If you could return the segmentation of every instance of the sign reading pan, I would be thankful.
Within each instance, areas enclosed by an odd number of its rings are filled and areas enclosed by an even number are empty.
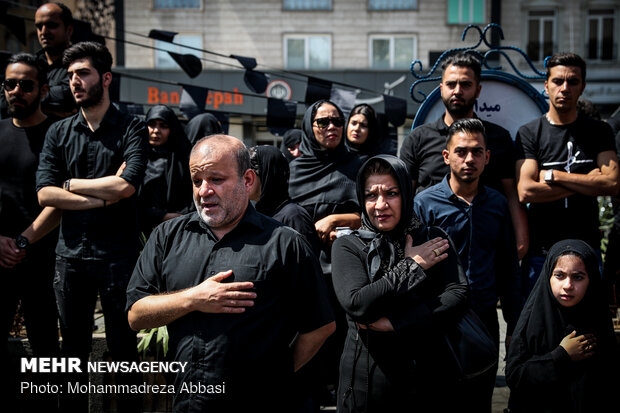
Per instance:
[[[508,73],[496,71],[482,71],[482,87],[480,95],[475,105],[474,109],[479,118],[498,124],[508,130],[514,140],[519,127],[531,120],[541,116],[548,111],[548,104],[544,96],[524,80]],[[444,114],[445,108],[441,99],[439,87],[438,85],[428,96],[417,112],[412,128],[434,121]]]

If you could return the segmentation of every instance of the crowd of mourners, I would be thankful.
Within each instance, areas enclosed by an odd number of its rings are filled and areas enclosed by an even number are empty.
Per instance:
[[[615,205],[620,186],[618,125],[597,120],[580,109],[579,100],[586,84],[586,63],[575,53],[557,53],[547,60],[545,87],[550,109],[540,118],[525,120],[514,138],[502,126],[478,118],[473,108],[482,88],[480,60],[472,54],[458,53],[444,60],[439,88],[445,111],[439,118],[413,129],[395,155],[382,153],[383,132],[373,107],[360,103],[345,114],[333,101],[320,100],[307,107],[300,128],[286,132],[281,147],[262,145],[247,148],[239,137],[227,136],[213,114],[196,115],[184,127],[172,107],[153,105],[143,119],[120,111],[110,100],[112,56],[105,46],[92,42],[70,43],[73,26],[70,11],[60,3],[48,3],[36,10],[35,23],[42,49],[37,55],[18,53],[9,58],[2,83],[3,118],[0,123],[0,263],[3,318],[7,335],[20,303],[34,357],[77,357],[85,364],[91,353],[94,309],[99,298],[104,315],[108,357],[120,361],[138,361],[136,330],[168,326],[169,348],[166,360],[189,362],[174,378],[174,411],[314,412],[331,403],[341,412],[490,412],[502,340],[506,348],[506,380],[511,391],[506,412],[605,412],[619,409],[620,351],[612,323],[620,231],[613,225],[603,261],[597,196],[611,196]],[[88,411],[89,394],[34,394],[18,402],[18,363],[3,344],[1,362],[11,381],[3,390],[9,411]],[[471,313],[496,351],[491,364],[473,374],[464,374],[463,365],[474,361],[455,355],[447,336]],[[34,382],[88,382],[88,372],[32,376]],[[118,411],[142,411],[142,394],[118,393]],[[226,386],[222,393],[182,391],[186,383]],[[139,373],[115,374],[117,385],[135,385],[145,381]],[[498,306],[506,323],[506,337],[500,337]]]

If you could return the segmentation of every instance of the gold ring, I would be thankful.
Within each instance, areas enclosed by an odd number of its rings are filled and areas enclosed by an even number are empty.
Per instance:
[[[436,257],[438,257],[441,253],[442,252],[438,249],[433,249],[433,251]]]

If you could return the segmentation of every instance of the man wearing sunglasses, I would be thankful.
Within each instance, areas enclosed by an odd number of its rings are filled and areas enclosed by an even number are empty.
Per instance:
[[[52,121],[41,110],[41,102],[48,90],[44,68],[33,55],[23,53],[11,56],[5,71],[5,79],[2,85],[2,92],[8,105],[9,118],[0,121],[0,201],[0,281],[2,285],[0,296],[5,338],[13,324],[18,301],[21,300],[30,345],[35,357],[55,357],[59,353],[56,303],[53,288],[54,263],[55,259],[54,250],[57,232],[49,233],[58,225],[60,218],[59,211],[51,207],[41,208],[37,202],[35,174],[45,135]],[[18,394],[16,375],[10,371],[9,376],[13,381],[9,390],[9,406],[13,401],[14,394]],[[46,403],[40,396],[36,396],[39,402]],[[2,344],[3,352],[7,349],[6,342]],[[2,354],[2,361],[6,360],[7,354]]]
[[[47,77],[49,88],[48,94],[42,101],[43,110],[46,114],[64,118],[76,112],[76,105],[70,90],[67,72],[62,63],[63,51],[68,48],[73,30],[73,18],[70,9],[62,3],[48,3],[41,6],[35,13],[35,25],[39,42],[42,48],[36,55],[47,68]]]

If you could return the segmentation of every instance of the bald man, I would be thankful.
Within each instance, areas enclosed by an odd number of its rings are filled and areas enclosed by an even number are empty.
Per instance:
[[[133,329],[155,328],[167,324],[170,338],[170,351],[174,360],[189,363],[176,376],[174,411],[292,411],[293,373],[310,360],[335,328],[319,264],[308,243],[295,231],[256,211],[248,200],[255,178],[247,148],[236,138],[224,135],[214,135],[198,141],[192,150],[189,163],[197,212],[170,220],[156,228],[144,249],[129,283],[127,305],[129,322]]]

